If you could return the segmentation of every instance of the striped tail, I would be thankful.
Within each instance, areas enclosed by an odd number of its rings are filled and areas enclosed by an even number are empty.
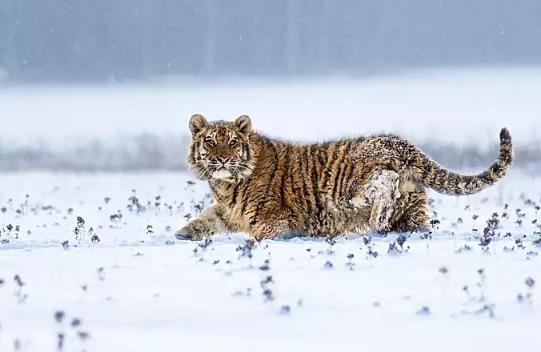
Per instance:
[[[500,147],[498,159],[485,171],[476,175],[462,175],[449,171],[423,154],[421,156],[423,168],[422,175],[418,175],[418,181],[440,193],[451,195],[467,195],[476,193],[494,184],[504,176],[512,161],[513,157],[513,149],[511,137],[509,131],[504,127],[500,133]]]

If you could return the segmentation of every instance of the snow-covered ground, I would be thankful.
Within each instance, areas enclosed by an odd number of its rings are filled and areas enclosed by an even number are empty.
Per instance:
[[[0,87],[0,144],[47,145],[63,149],[95,138],[112,143],[122,143],[122,136],[145,133],[170,136],[188,135],[187,120],[196,112],[205,114],[209,119],[232,119],[242,114],[251,115],[255,128],[272,136],[304,141],[383,132],[398,133],[418,144],[430,140],[463,144],[486,145],[497,142],[497,135],[501,127],[508,127],[518,144],[539,143],[541,112],[538,105],[541,100],[541,69],[485,69],[473,69],[427,71],[384,77],[330,78],[284,81],[254,81],[233,78],[218,82],[178,80],[145,84],[121,83],[91,86],[29,86]]]
[[[336,242],[307,238],[261,242],[252,246],[242,234],[219,235],[207,243],[175,241],[173,231],[209,201],[205,183],[192,183],[193,175],[179,173],[97,174],[11,173],[0,175],[0,351],[56,351],[60,342],[64,351],[326,351],[330,350],[421,351],[540,351],[541,281],[539,210],[536,205],[541,204],[541,180],[515,170],[497,186],[478,195],[459,198],[434,195],[435,223],[433,233],[407,235],[401,247],[396,233],[383,238],[354,235],[338,238]],[[497,213],[494,233],[483,234],[492,213]]]

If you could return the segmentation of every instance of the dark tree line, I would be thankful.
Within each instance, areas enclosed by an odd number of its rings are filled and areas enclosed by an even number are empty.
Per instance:
[[[541,1],[535,0],[181,0],[0,0],[0,78],[5,76],[12,81],[99,81],[150,78],[173,75],[183,75],[211,77],[229,75],[287,76],[292,75],[367,74],[412,68],[452,65],[476,65],[480,64],[541,65]]]

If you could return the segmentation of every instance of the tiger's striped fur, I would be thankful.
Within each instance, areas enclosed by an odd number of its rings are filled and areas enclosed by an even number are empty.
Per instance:
[[[266,137],[252,130],[250,118],[243,115],[233,122],[217,121],[209,122],[201,115],[194,115],[190,121],[192,140],[187,159],[188,164],[200,178],[208,181],[214,197],[215,203],[177,232],[177,238],[197,240],[216,233],[232,231],[246,232],[256,239],[271,238],[290,233],[307,234],[319,236],[334,236],[346,233],[370,231],[416,231],[426,227],[429,219],[427,203],[426,186],[449,195],[473,194],[493,184],[504,175],[512,160],[512,139],[506,129],[502,129],[500,136],[500,154],[496,162],[486,171],[477,175],[467,176],[450,172],[432,160],[416,147],[399,137],[380,135],[316,144],[290,143]]]

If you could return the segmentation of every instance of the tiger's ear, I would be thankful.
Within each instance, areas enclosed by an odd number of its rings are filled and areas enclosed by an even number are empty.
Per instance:
[[[244,134],[248,133],[251,129],[252,128],[251,121],[250,117],[246,115],[242,115],[235,120],[234,123],[237,127],[239,131],[240,132]]]
[[[208,123],[206,119],[203,115],[199,114],[195,114],[190,118],[189,125],[190,130],[192,134],[192,135],[196,135],[198,133],[208,125]]]

